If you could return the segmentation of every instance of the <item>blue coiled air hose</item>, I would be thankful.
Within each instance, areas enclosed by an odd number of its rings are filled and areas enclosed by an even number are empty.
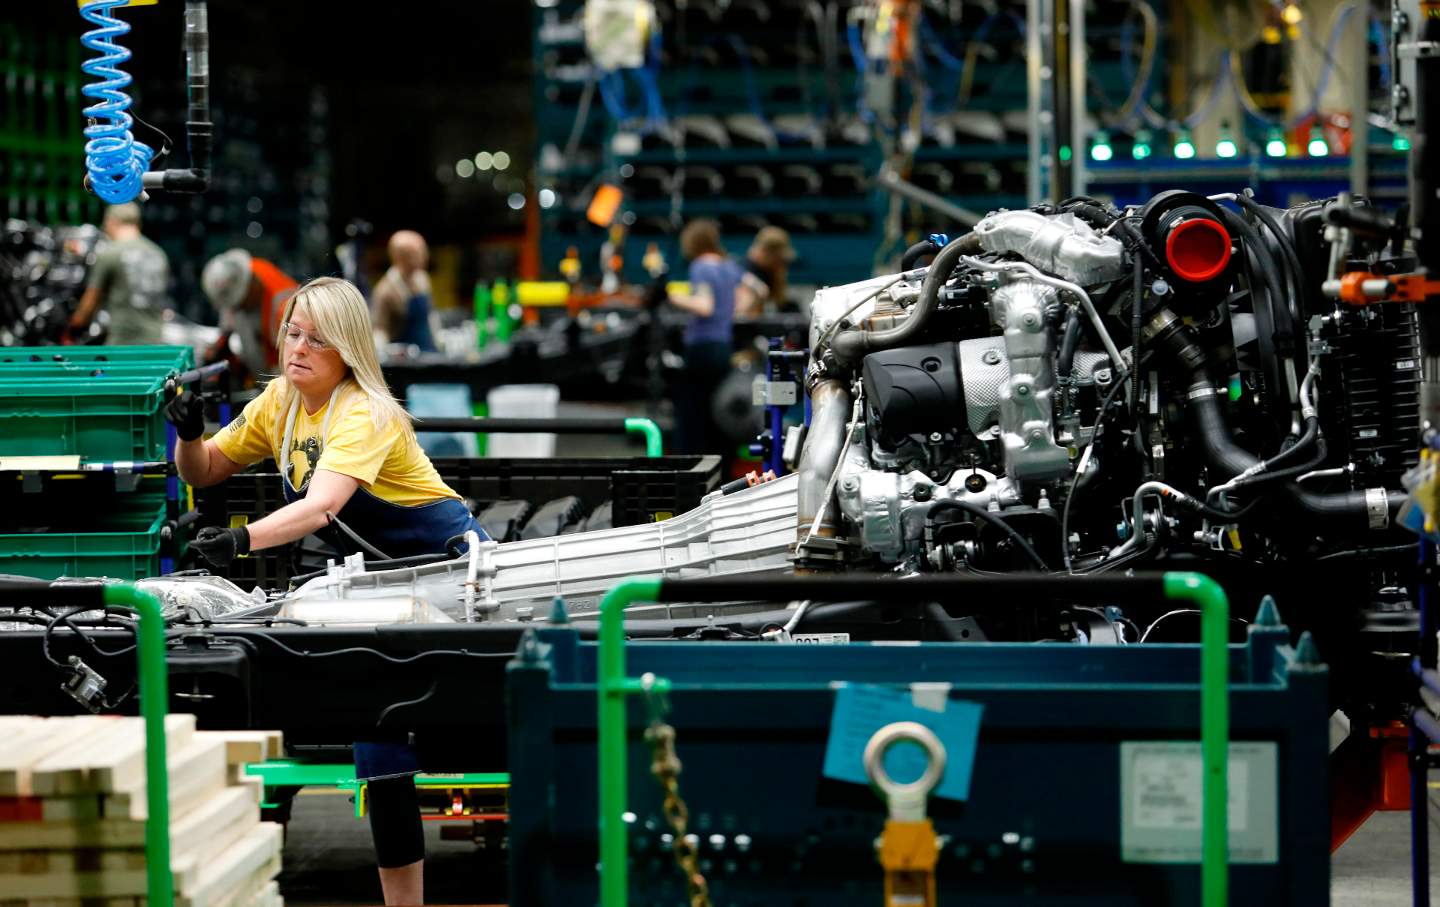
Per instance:
[[[109,205],[133,201],[142,191],[142,175],[149,167],[154,151],[131,134],[132,118],[128,112],[132,100],[125,90],[133,79],[117,67],[131,59],[131,53],[113,40],[131,31],[129,25],[110,14],[113,9],[124,4],[125,0],[90,0],[80,10],[81,16],[98,27],[82,35],[81,44],[98,55],[82,64],[82,72],[98,80],[83,87],[83,94],[99,102],[83,110],[91,122],[85,129],[86,166],[94,192]]]

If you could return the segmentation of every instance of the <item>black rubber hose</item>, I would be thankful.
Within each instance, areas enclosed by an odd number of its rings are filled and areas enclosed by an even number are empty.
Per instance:
[[[1073,371],[1073,360],[1081,335],[1081,321],[1078,309],[1071,308],[1068,312],[1057,357],[1057,376],[1062,381],[1069,381]]]
[[[1239,474],[1259,462],[1259,458],[1235,444],[1228,428],[1220,399],[1213,391],[1208,380],[1203,378],[1191,385],[1191,397],[1187,408],[1203,453],[1222,481]],[[1368,529],[1370,517],[1366,494],[1364,490],[1327,493],[1311,492],[1294,483],[1283,483],[1275,490],[1306,515],[1325,522],[1344,522],[1349,530]],[[1393,512],[1400,502],[1397,495],[1389,495],[1388,508]]]
[[[1305,306],[1304,270],[1300,264],[1297,252],[1291,239],[1282,229],[1279,223],[1269,211],[1248,197],[1237,193],[1236,198],[1237,204],[1252,214],[1264,224],[1275,237],[1285,259],[1293,286],[1295,307],[1291,311],[1292,319],[1300,319]]]
[[[900,267],[901,272],[915,269],[920,258],[937,253],[938,247],[928,238],[909,247],[902,256]]]
[[[907,318],[894,328],[878,332],[860,331],[843,331],[831,340],[831,348],[837,360],[843,365],[854,365],[868,353],[910,344],[917,339],[938,307],[940,291],[949,280],[961,256],[981,251],[979,236],[972,233],[950,242],[937,253],[924,278],[919,297]]]
[[[1278,267],[1256,230],[1236,213],[1227,209],[1222,210],[1227,227],[1242,236],[1245,246],[1255,257],[1256,270],[1265,286],[1264,299],[1259,298],[1254,285],[1250,287],[1256,324],[1257,336],[1268,391],[1274,397],[1284,399],[1286,418],[1290,411],[1290,402],[1284,383],[1280,359],[1275,347],[1275,338],[1289,322],[1289,308],[1282,304],[1284,297],[1283,290],[1277,279]]]
[[[1010,539],[1041,572],[1049,572],[1050,568],[1029,542],[1007,523],[995,515],[975,505],[962,501],[947,500],[936,502],[927,510],[927,533],[934,530],[934,517],[939,513],[949,510],[961,511],[980,521],[986,522],[1002,530]]]
[[[1087,200],[1068,200],[1059,206],[1061,210],[1071,213],[1092,227],[1102,231],[1106,229],[1120,217],[1119,213],[1100,204]]]
[[[1144,429],[1144,409],[1140,397],[1140,378],[1141,370],[1138,366],[1138,355],[1141,348],[1141,337],[1144,291],[1144,267],[1136,256],[1132,256],[1133,271],[1132,334],[1132,361],[1136,362],[1136,366],[1130,369],[1131,400],[1134,428],[1134,443],[1143,463],[1150,463],[1150,458],[1145,448]]]

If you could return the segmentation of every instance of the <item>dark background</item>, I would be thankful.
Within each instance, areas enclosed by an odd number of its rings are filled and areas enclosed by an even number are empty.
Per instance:
[[[212,104],[216,133],[212,190],[202,198],[156,195],[145,206],[145,232],[168,249],[177,276],[176,297],[183,311],[198,293],[198,269],[209,256],[240,244],[301,277],[334,269],[331,252],[355,217],[372,223],[377,246],[396,228],[418,229],[435,245],[461,245],[465,272],[514,267],[507,259],[487,262],[477,247],[488,240],[519,241],[524,229],[524,213],[510,210],[505,201],[512,192],[532,193],[533,106],[531,72],[531,4],[518,0],[471,3],[342,3],[218,0],[209,4]],[[163,0],[159,5],[123,8],[115,14],[133,28],[117,41],[134,55],[122,68],[133,76],[133,112],[169,135],[177,147],[168,159],[151,167],[188,165],[184,144],[185,88],[182,0]],[[80,35],[90,28],[73,2],[7,3],[0,10],[0,28],[17,35],[22,65],[58,73],[92,53],[80,47]],[[456,179],[455,163],[484,151],[506,150],[513,163],[498,177]],[[137,124],[136,138],[158,147],[154,134]],[[13,198],[5,198],[6,216],[22,216]],[[99,207],[91,205],[82,219],[94,221]],[[20,95],[0,93],[0,106]]]

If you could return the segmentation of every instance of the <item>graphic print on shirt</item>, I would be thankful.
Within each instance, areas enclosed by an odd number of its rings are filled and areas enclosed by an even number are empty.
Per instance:
[[[296,462],[295,453],[303,452],[305,459],[301,481],[295,485],[296,491],[303,494],[306,490],[320,458],[321,446],[318,438],[313,436],[303,440],[297,439],[292,439],[290,454],[290,471],[292,478]]]

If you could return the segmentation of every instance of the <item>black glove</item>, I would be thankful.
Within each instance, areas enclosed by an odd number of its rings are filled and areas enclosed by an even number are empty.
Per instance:
[[[209,527],[201,529],[190,544],[190,548],[199,553],[212,564],[219,567],[226,566],[237,557],[250,552],[250,537],[247,529],[244,525],[231,528]]]
[[[193,441],[200,438],[204,429],[204,401],[188,390],[181,394],[172,398],[164,410],[165,417],[176,429],[178,437],[183,441]]]

